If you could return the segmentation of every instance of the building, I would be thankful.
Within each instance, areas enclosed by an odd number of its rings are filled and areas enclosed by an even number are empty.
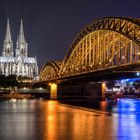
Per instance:
[[[38,75],[38,71],[37,58],[35,57],[28,57],[28,45],[25,39],[23,26],[23,22],[21,19],[21,22],[19,34],[17,38],[16,47],[14,52],[13,42],[11,38],[11,34],[10,29],[9,20],[8,18],[7,23],[6,32],[4,41],[3,43],[2,56],[0,56],[0,73],[6,76],[11,75],[15,75],[19,76],[28,77],[36,79]]]

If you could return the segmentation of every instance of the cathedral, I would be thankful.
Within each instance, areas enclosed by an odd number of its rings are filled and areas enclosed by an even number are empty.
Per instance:
[[[14,52],[13,42],[11,38],[11,34],[10,29],[9,20],[8,18],[7,23],[5,38],[3,44],[2,55],[1,53],[0,60],[0,72],[1,74],[6,76],[11,75],[15,75],[19,76],[28,77],[35,79],[38,77],[38,71],[37,58],[35,57],[28,57],[28,45],[25,39],[23,25],[23,21],[21,20],[20,30],[17,38],[16,47]]]

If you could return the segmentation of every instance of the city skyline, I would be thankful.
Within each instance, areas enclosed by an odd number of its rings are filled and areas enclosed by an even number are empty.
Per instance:
[[[27,1],[23,0],[14,0],[12,1],[8,0],[4,0],[0,2],[0,50],[1,52],[3,43],[5,30],[6,26],[6,21],[9,17],[12,37],[12,39],[15,45],[17,36],[17,34],[19,31],[19,27],[20,19],[23,19],[24,23],[25,36],[27,41],[29,45],[28,50],[29,48],[29,56],[37,56],[39,66],[39,70],[47,62],[51,60],[63,60],[64,57],[68,49],[77,35],[86,25],[99,18],[111,16],[135,17],[139,17],[139,1],[114,1],[112,5],[112,0],[102,1],[94,1],[90,0],[86,1],[85,0],[79,1],[81,0],[73,1],[75,0],[67,1],[47,1],[43,0],[39,1],[35,1],[31,0]]]

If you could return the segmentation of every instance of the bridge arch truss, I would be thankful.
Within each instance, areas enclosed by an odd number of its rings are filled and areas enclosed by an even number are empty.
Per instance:
[[[60,69],[59,74],[62,77],[89,72],[97,70],[105,69],[123,65],[128,65],[134,63],[139,63],[140,61],[140,20],[135,18],[127,18],[111,17],[107,17],[109,18],[105,18],[94,21],[93,23],[84,28],[76,38],[70,47],[63,61]]]
[[[59,73],[61,62],[59,61],[51,61],[47,63],[43,66],[43,67],[40,72],[40,80],[43,81],[56,78],[60,76],[58,75]]]

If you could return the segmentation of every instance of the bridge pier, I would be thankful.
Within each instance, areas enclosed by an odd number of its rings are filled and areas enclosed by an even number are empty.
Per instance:
[[[106,99],[105,98],[106,86],[105,82],[103,82],[101,83],[102,93],[102,100]]]
[[[49,84],[50,86],[50,99],[52,99],[56,100],[57,98],[57,83],[51,83]]]
[[[86,99],[95,101],[99,101],[103,99],[104,99],[105,89],[105,84],[104,82],[100,83],[96,82],[98,83],[92,82],[86,82],[82,83],[65,83],[61,84],[53,83],[48,84],[50,85],[50,99],[55,99],[53,100],[60,99]]]

